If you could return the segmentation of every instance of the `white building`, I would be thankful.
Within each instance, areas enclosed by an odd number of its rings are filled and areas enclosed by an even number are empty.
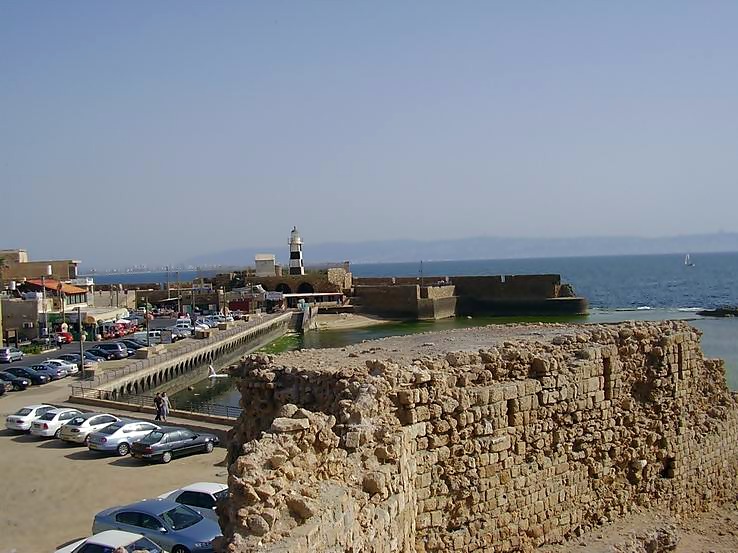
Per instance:
[[[275,254],[255,254],[255,273],[257,277],[272,277],[276,275]]]

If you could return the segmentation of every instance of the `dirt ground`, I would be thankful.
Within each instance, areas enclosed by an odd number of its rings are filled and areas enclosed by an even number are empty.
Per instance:
[[[4,430],[4,417],[25,405],[40,403],[61,404],[67,394],[67,382],[61,381],[20,392],[10,392],[0,398],[0,494],[0,553],[37,553],[52,552],[62,544],[90,535],[93,515],[106,508],[156,496],[191,483],[201,481],[226,482],[228,470],[220,464],[225,458],[225,449],[219,447],[211,454],[177,458],[167,465],[155,464],[147,465],[128,457],[123,458],[102,456],[83,447],[68,445],[59,440],[39,438]]]
[[[579,538],[562,545],[545,547],[539,550],[542,553],[571,553],[575,552],[598,553],[629,553],[642,550],[627,547],[627,542],[634,537],[648,535],[657,529],[671,528],[678,541],[673,553],[734,553],[738,551],[738,506],[733,502],[691,518],[679,519],[668,513],[661,511],[643,511],[600,527]]]

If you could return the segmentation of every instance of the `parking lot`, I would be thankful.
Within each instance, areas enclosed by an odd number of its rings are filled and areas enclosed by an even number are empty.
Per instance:
[[[108,457],[94,453],[82,446],[73,446],[55,439],[45,439],[4,430],[5,417],[26,405],[40,403],[62,405],[68,396],[68,378],[39,387],[35,386],[23,392],[11,392],[0,398],[0,480],[0,553],[41,553],[54,550],[63,544],[89,535],[94,514],[106,508],[152,497],[197,481],[227,482],[227,471],[223,463],[226,449],[218,448],[210,455],[194,455],[173,460],[169,465],[145,464],[130,457]]]

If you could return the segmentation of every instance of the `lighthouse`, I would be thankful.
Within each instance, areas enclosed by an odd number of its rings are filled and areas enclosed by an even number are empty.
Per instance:
[[[289,274],[292,275],[303,275],[305,274],[302,250],[303,242],[295,226],[291,231],[289,243],[290,249]]]

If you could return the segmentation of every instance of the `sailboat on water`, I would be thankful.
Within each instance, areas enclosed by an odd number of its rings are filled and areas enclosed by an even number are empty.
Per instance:
[[[695,265],[692,261],[691,263],[690,254],[686,254],[684,262],[684,265],[687,267],[694,267]]]

